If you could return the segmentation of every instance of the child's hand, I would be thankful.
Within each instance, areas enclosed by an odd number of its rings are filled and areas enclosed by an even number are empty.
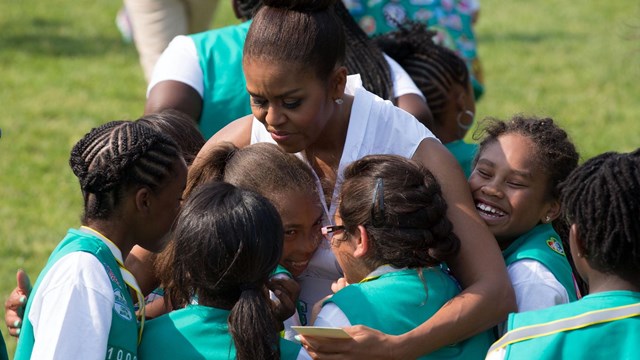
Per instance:
[[[274,313],[278,321],[283,321],[294,315],[296,308],[296,304],[300,291],[300,285],[294,280],[287,277],[273,277],[269,279],[268,287],[275,295],[278,301],[274,301]]]
[[[16,273],[17,286],[11,293],[5,304],[5,322],[10,335],[15,337],[19,337],[21,327],[27,300],[32,288],[28,275],[21,269]]]
[[[345,279],[343,276],[331,284],[331,289],[333,293],[337,293],[339,291],[343,288],[349,285]]]

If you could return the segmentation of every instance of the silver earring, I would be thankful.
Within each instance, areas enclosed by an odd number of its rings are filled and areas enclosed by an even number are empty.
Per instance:
[[[550,216],[547,215],[545,218],[545,221],[543,222],[548,223],[550,222]]]
[[[342,98],[338,98],[334,100],[335,103],[339,105],[342,105],[344,101]]]
[[[471,111],[470,110],[466,110],[458,113],[456,120],[459,127],[464,130],[468,130],[472,127],[475,114]],[[471,120],[469,124],[467,125],[463,124],[461,120],[461,118],[463,113],[469,116]]]

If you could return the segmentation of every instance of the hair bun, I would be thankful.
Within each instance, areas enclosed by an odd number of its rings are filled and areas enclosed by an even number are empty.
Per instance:
[[[342,0],[263,0],[263,4],[269,7],[283,9],[300,12],[310,13],[315,12],[324,11],[332,7],[336,2]]]

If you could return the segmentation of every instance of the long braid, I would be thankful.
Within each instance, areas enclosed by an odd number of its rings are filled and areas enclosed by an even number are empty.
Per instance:
[[[638,274],[640,270],[640,192],[640,149],[632,153],[622,154],[611,152],[600,155],[586,162],[572,173],[561,186],[561,199],[567,219],[577,226],[579,236],[584,247],[582,251],[590,266],[599,272],[615,274],[636,285],[640,285]]]
[[[442,123],[442,115],[449,96],[449,91],[455,83],[467,88],[469,81],[469,71],[464,61],[452,51],[445,47],[434,43],[433,36],[437,33],[427,29],[425,24],[413,21],[408,21],[402,24],[398,25],[398,29],[392,32],[375,38],[376,42],[381,49],[400,64],[407,72],[426,98],[430,109],[436,122]]]
[[[178,147],[175,142],[166,136],[142,124],[128,121],[113,121],[93,129],[75,145],[71,152],[69,163],[74,173],[79,179],[85,202],[85,210],[84,219],[91,218],[107,218],[117,206],[123,190],[132,185],[147,186],[153,190],[157,189],[172,173],[172,167],[174,162],[181,157]]]
[[[360,74],[364,87],[369,91],[385,99],[393,100],[393,84],[388,63],[384,57],[381,49],[366,35],[347,10],[342,1],[336,1],[334,8],[336,14],[343,24],[346,40],[345,65],[349,74]]]

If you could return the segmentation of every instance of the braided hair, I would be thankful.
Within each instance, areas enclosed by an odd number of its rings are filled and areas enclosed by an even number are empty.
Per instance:
[[[446,104],[449,100],[449,94],[453,84],[458,84],[467,89],[470,80],[468,68],[463,59],[446,47],[436,44],[432,39],[437,33],[427,29],[426,24],[414,21],[407,21],[398,25],[398,30],[376,37],[374,40],[383,51],[399,63],[407,72],[425,97],[436,122],[442,124],[444,120],[443,115]]]
[[[339,203],[339,212],[347,233],[352,234],[356,232],[359,224],[366,227],[369,238],[370,254],[363,259],[366,265],[373,268],[386,263],[399,268],[406,267],[412,268],[434,266],[456,255],[460,246],[460,241],[453,231],[453,226],[446,216],[447,205],[435,177],[425,168],[414,161],[393,155],[368,155],[346,167]]]
[[[640,286],[640,228],[640,149],[630,153],[622,153],[608,152],[590,159],[572,173],[561,186],[561,199],[564,209],[564,213],[569,222],[576,225],[583,246],[580,250],[591,268],[603,273],[614,274],[636,286]]]
[[[112,215],[126,191],[133,186],[145,186],[153,190],[158,189],[175,172],[174,163],[182,158],[177,144],[170,138],[141,123],[126,121],[113,121],[93,129],[82,138],[72,149],[69,162],[73,172],[79,180],[84,199],[84,208],[83,223],[90,219],[105,219]]]
[[[336,1],[334,8],[336,14],[343,24],[346,39],[345,60],[345,65],[349,74],[360,74],[364,87],[369,91],[384,99],[393,100],[393,83],[388,63],[385,58],[382,51],[375,42],[372,41],[356,22],[350,14],[342,1]]]

